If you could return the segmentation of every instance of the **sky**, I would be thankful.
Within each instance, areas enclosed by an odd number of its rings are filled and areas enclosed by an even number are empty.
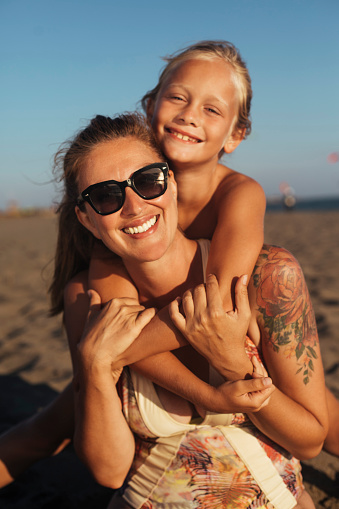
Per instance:
[[[0,0],[0,210],[4,210],[14,201],[21,207],[48,207],[60,198],[52,173],[53,156],[62,142],[69,138],[97,114],[112,115],[136,109],[143,94],[154,87],[164,63],[161,58],[199,40],[224,39],[232,42],[240,51],[249,68],[254,93],[252,111],[253,133],[225,160],[225,164],[256,179],[263,187],[268,197],[279,195],[279,185],[286,181],[299,197],[339,196],[339,113],[339,2],[335,0],[174,0],[167,2],[147,0]]]

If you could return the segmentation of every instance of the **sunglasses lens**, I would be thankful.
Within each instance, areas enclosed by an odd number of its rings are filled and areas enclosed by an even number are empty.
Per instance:
[[[123,198],[122,197],[122,193],[119,187],[115,184],[107,184],[92,190],[90,194],[90,199],[97,210],[102,214],[106,214],[113,213],[121,207]]]
[[[159,197],[164,194],[167,188],[167,166],[161,163],[157,163],[136,171],[130,178],[122,182],[108,181],[92,185],[88,189],[84,191],[79,199],[80,201],[87,200],[97,213],[104,215],[112,214],[120,209],[123,205],[125,197],[125,187],[131,187],[141,197],[145,199],[153,199]]]
[[[134,176],[134,185],[138,192],[146,199],[150,199],[158,197],[162,195],[166,189],[166,180],[164,172],[161,168],[149,168],[142,171]]]

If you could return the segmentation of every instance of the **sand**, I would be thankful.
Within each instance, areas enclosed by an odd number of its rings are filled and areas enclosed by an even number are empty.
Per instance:
[[[46,216],[21,218],[0,218],[0,381],[0,433],[45,405],[70,381],[72,369],[67,344],[60,317],[49,317],[47,290],[52,268],[52,260],[56,238],[56,226],[54,218]],[[270,243],[284,246],[297,257],[304,271],[311,295],[316,314],[327,384],[339,399],[339,212],[292,212],[269,212],[266,217],[265,240]],[[111,495],[111,491],[96,484],[75,455],[71,445],[56,457],[43,460],[31,467],[13,483],[0,491],[0,508],[8,509],[71,508],[105,508]],[[317,508],[339,508],[339,459],[323,452],[316,458],[303,464],[304,480]]]

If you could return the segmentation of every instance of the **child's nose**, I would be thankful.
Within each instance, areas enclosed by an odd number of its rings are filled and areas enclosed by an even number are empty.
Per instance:
[[[144,199],[139,196],[132,188],[128,187],[125,190],[125,200],[122,209],[122,215],[129,216],[138,215],[144,207],[146,203]]]
[[[188,125],[192,125],[196,127],[200,125],[199,117],[199,113],[196,107],[192,105],[187,105],[180,113],[178,116],[179,118],[184,124]]]

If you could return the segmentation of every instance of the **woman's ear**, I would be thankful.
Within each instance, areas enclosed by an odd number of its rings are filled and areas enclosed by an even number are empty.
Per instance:
[[[244,127],[243,129],[239,129],[235,130],[232,134],[227,140],[223,148],[225,153],[232,153],[238,146],[244,138],[246,129]]]
[[[177,184],[175,180],[173,171],[171,170],[169,170],[169,186],[171,187],[173,195],[174,195],[175,199],[177,199]]]
[[[75,206],[75,211],[78,221],[87,229],[98,239],[100,240],[101,238],[95,224],[91,221],[91,219],[87,213],[85,208],[85,211],[83,211],[78,207],[80,206]]]

